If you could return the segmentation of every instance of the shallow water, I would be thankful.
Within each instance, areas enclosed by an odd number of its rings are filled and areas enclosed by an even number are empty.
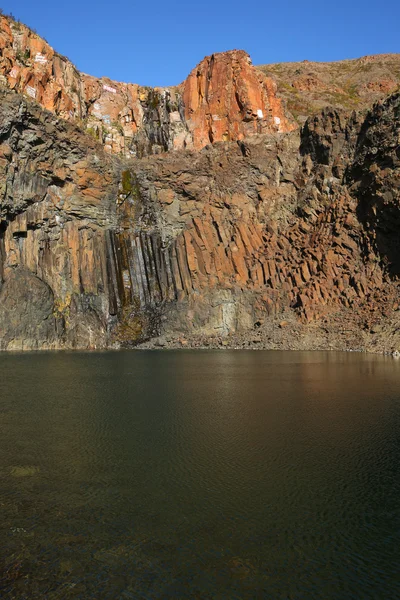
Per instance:
[[[385,599],[400,599],[400,362],[391,358],[356,354],[228,351],[1,354],[0,357],[0,597],[20,599],[178,599]]]

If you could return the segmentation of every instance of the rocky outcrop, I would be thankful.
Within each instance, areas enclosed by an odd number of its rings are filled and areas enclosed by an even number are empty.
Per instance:
[[[382,104],[377,104],[367,116],[360,131],[354,161],[348,173],[348,178],[346,182],[352,193],[359,201],[357,215],[367,234],[365,253],[371,256],[379,256],[380,263],[385,265],[385,269],[392,280],[396,281],[400,274],[400,257],[398,249],[398,230],[400,222],[400,91]]]
[[[249,57],[244,51],[234,51],[207,57],[194,69],[182,86],[186,121],[193,136],[193,145],[197,150],[214,141],[239,140],[256,134],[274,131],[281,132],[289,131],[295,127],[286,117],[281,102],[276,95],[276,86],[273,80],[267,77],[253,67]]]
[[[186,148],[200,148],[215,141],[240,139],[244,136],[269,131],[288,131],[294,126],[284,113],[274,82],[253,67],[248,55],[241,50],[207,56],[180,86],[168,88],[152,88],[116,82],[104,77],[100,79],[79,72],[67,58],[58,54],[41,38],[26,26],[7,17],[0,16],[0,83],[35,100],[45,108],[66,120],[76,124],[103,144],[106,151],[129,158]]]
[[[280,136],[260,136],[238,144],[218,145],[197,155],[179,154],[145,160],[136,166],[135,173],[141,192],[142,203],[159,216],[154,230],[161,231],[167,250],[161,271],[171,273],[169,287],[159,286],[160,277],[155,260],[155,281],[145,280],[144,286],[156,290],[158,298],[169,303],[164,331],[184,332],[188,335],[225,335],[250,329],[258,322],[263,322],[288,310],[294,312],[303,323],[310,323],[325,319],[338,311],[349,309],[367,331],[381,318],[383,306],[388,315],[396,309],[398,292],[392,276],[393,270],[377,246],[371,247],[371,227],[376,235],[377,221],[367,226],[364,214],[366,201],[359,190],[368,189],[368,206],[371,201],[371,187],[362,174],[356,184],[350,181],[360,160],[366,170],[364,135],[372,136],[371,124],[379,113],[380,143],[384,155],[391,149],[391,167],[384,177],[393,193],[393,180],[398,181],[398,165],[392,155],[398,147],[393,117],[398,101],[396,96],[382,106],[377,106],[364,123],[360,117],[330,110],[307,122],[300,136],[296,133]],[[121,234],[120,246],[129,246],[130,231]],[[128,261],[129,283],[137,268]],[[136,286],[129,289],[144,298],[145,292]],[[386,228],[382,234],[385,240],[393,228]],[[146,253],[146,242],[142,243],[142,252]]]
[[[153,338],[160,345],[206,345],[387,350],[400,346],[400,256],[397,242],[400,194],[400,93],[394,94],[368,111],[352,112],[326,107],[295,131],[275,94],[274,82],[253,68],[247,55],[239,50],[205,58],[178,89],[154,90],[84,76],[27,28],[3,18],[0,39],[3,89],[0,93],[0,349],[101,348],[149,344]],[[104,121],[104,114],[111,114],[123,128]],[[314,83],[306,78],[299,82],[299,91]],[[28,87],[36,89],[34,101]]]
[[[398,277],[399,263],[396,242],[399,195],[399,160],[398,145],[400,98],[397,94],[375,108],[365,117],[328,109],[307,122],[301,133],[261,134],[238,142],[214,143],[200,152],[184,151],[127,162],[106,153],[102,146],[73,126],[10,92],[2,94],[0,105],[1,222],[0,227],[0,316],[1,346],[8,349],[73,347],[90,348],[135,344],[161,334],[191,340],[251,333],[257,326],[258,336],[271,321],[289,314],[305,327],[322,326],[329,329],[341,313],[351,314],[352,325],[368,334],[395,318],[399,303]]]
[[[107,268],[107,230],[116,225],[115,203],[118,192],[118,168],[102,148],[78,129],[14,94],[2,92],[0,100],[0,171],[1,189],[0,212],[0,346],[10,349],[60,347],[102,347],[105,343],[109,318]]]

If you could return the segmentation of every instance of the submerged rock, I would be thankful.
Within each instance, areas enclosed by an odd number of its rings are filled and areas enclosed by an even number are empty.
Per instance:
[[[15,477],[30,477],[36,475],[40,472],[40,468],[36,466],[16,466],[11,469],[11,475]]]

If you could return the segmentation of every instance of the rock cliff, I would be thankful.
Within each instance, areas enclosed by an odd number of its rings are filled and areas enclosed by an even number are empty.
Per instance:
[[[98,79],[79,72],[67,58],[58,54],[45,41],[23,24],[2,15],[0,19],[0,83],[7,87],[35,100],[45,108],[66,120],[75,123],[103,144],[106,151],[128,157],[140,157],[173,149],[192,148],[199,149],[211,142],[233,140],[267,131],[287,131],[295,127],[285,114],[276,92],[274,81],[252,66],[249,55],[242,51],[234,51],[206,57],[180,86],[169,88],[152,88],[112,81],[108,78]]]
[[[235,51],[205,58],[182,85],[170,90],[154,90],[84,76],[26,27],[2,17],[0,41],[3,89],[0,93],[0,349],[97,348],[143,345],[366,349],[390,351],[400,344],[399,260],[397,239],[400,193],[400,93],[395,93],[360,113],[327,107],[296,128],[277,95],[275,83],[252,66],[245,52]],[[110,123],[104,123],[104,113],[110,116]]]

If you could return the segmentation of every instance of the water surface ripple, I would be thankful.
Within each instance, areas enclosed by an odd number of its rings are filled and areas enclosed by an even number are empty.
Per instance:
[[[204,351],[150,352],[0,354],[1,381],[0,396],[0,593],[1,599],[192,599],[392,600],[400,597],[400,363],[388,357],[334,353]]]

